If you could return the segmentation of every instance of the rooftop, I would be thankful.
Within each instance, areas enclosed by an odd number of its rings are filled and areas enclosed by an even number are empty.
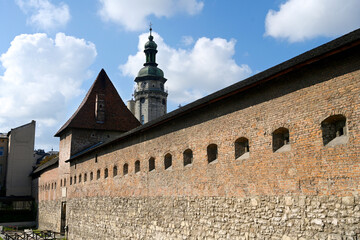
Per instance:
[[[104,70],[102,69],[82,102],[76,111],[71,117],[58,131],[54,136],[58,137],[67,129],[71,128],[88,129],[126,132],[140,125],[140,123],[128,109],[119,95],[117,91]],[[96,95],[102,93],[105,97],[105,122],[100,122],[96,121],[95,113]]]

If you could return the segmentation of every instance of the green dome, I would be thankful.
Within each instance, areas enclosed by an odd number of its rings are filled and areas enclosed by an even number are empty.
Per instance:
[[[162,70],[155,66],[148,65],[140,69],[140,70],[137,77],[152,76],[164,77],[164,74]]]
[[[149,37],[149,41],[147,42],[146,42],[145,46],[145,50],[150,48],[153,49],[157,49],[157,45],[153,40],[153,36],[150,35]]]

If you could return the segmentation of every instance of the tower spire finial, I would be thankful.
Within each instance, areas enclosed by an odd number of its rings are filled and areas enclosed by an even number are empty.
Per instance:
[[[151,37],[152,31],[152,23],[150,22],[149,27],[150,35]]]

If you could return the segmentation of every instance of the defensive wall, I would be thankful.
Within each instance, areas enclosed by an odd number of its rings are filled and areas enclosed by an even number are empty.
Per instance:
[[[214,94],[167,115],[157,121],[148,123],[125,134],[116,140],[70,159],[70,175],[56,180],[59,188],[51,189],[58,198],[42,193],[41,184],[51,184],[51,177],[42,176],[39,194],[39,227],[56,226],[61,218],[45,220],[48,213],[60,211],[61,189],[66,188],[67,215],[70,239],[293,239],[360,239],[360,164],[360,124],[360,44],[350,46],[306,59],[297,65],[282,69],[273,74],[263,73]]]

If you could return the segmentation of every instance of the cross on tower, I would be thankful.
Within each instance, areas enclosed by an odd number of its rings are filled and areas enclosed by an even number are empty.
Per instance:
[[[152,25],[151,21],[149,25],[150,29],[149,28],[150,31],[150,36],[152,32]]]

